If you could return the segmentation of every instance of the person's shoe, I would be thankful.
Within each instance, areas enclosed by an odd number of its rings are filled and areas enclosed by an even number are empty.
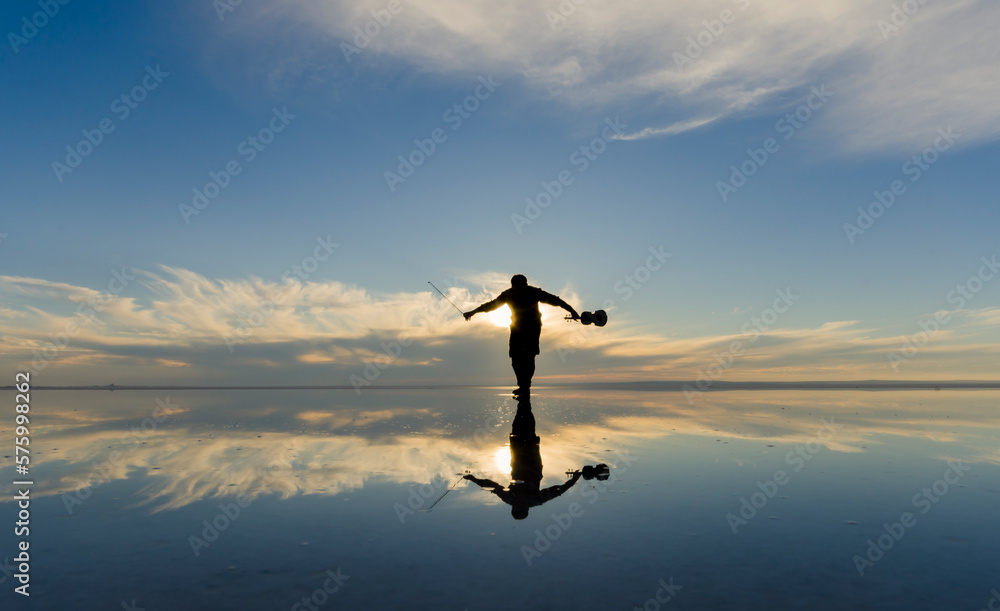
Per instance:
[[[519,387],[515,388],[512,393],[514,397],[518,398],[527,397],[530,395],[530,387]]]

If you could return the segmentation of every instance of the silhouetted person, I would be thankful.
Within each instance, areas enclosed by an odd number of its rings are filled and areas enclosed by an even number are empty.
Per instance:
[[[528,394],[535,367],[534,358],[540,353],[539,340],[541,329],[541,314],[538,307],[539,302],[563,308],[569,312],[574,320],[579,319],[579,314],[568,304],[560,298],[536,287],[529,286],[525,276],[518,274],[511,278],[511,288],[504,291],[496,298],[463,315],[467,321],[477,313],[492,311],[506,304],[510,308],[512,315],[510,330],[509,353],[518,386],[515,395]]]
[[[503,501],[511,506],[511,514],[517,521],[526,518],[531,507],[539,506],[561,495],[574,485],[582,475],[579,471],[573,473],[571,479],[561,485],[540,489],[540,483],[542,479],[542,462],[540,452],[540,438],[535,435],[535,422],[530,403],[523,395],[519,401],[510,436],[511,470],[511,483],[507,488],[491,480],[477,478],[472,475],[465,475],[464,478],[495,494]]]

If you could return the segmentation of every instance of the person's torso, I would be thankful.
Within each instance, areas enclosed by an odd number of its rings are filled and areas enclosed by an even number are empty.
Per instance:
[[[542,290],[529,286],[521,289],[509,289],[506,293],[506,302],[512,313],[512,327],[523,328],[541,326],[541,313],[538,306],[542,296]]]

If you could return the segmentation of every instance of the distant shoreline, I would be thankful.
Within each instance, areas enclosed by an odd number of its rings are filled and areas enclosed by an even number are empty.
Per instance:
[[[899,381],[866,380],[854,381],[756,382],[715,382],[702,391],[764,390],[959,390],[1000,389],[1000,381]],[[30,390],[115,391],[166,391],[261,390],[356,390],[350,385],[271,385],[237,386],[233,385],[215,386],[171,385],[114,385],[92,386],[32,386]],[[645,382],[565,383],[537,384],[535,389],[606,390],[679,392],[700,390],[696,382],[658,381]],[[505,385],[459,385],[409,384],[399,385],[366,386],[364,391],[447,390],[509,388]],[[0,390],[15,391],[15,386],[0,386]]]

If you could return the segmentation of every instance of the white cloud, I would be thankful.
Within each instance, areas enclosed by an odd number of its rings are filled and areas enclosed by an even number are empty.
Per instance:
[[[652,137],[673,135],[685,132],[713,122],[722,116],[718,115],[713,117],[680,121],[674,123],[668,126],[661,128],[646,127],[639,131],[631,134],[615,135],[611,139],[624,140],[635,140],[644,139]]]
[[[214,280],[188,270],[164,267],[158,273],[133,271],[142,280],[130,289],[131,297],[116,297],[88,317],[77,312],[77,303],[98,293],[92,289],[34,279],[0,276],[0,292],[9,302],[0,307],[0,359],[16,368],[53,349],[55,341],[65,342],[48,359],[47,384],[199,383],[266,384],[350,384],[350,375],[361,375],[371,363],[384,362],[390,352],[398,352],[374,382],[379,384],[420,383],[501,383],[511,377],[506,351],[506,330],[478,318],[469,324],[433,291],[373,295],[363,289],[337,282],[268,282],[260,279]],[[901,350],[902,338],[849,321],[834,321],[812,328],[773,328],[755,338],[750,335],[669,337],[635,325],[611,312],[612,321],[602,329],[563,322],[563,311],[543,305],[544,328],[538,374],[540,381],[693,380],[707,371],[738,341],[745,349],[714,380],[935,379],[991,379],[996,373],[989,366],[999,348],[982,340],[983,331],[995,328],[996,308],[955,312],[956,322],[938,333],[897,373],[888,365],[887,352]],[[464,306],[485,302],[507,287],[507,277],[497,273],[477,273],[443,288],[451,300]],[[571,286],[557,290],[569,303],[580,303]]]
[[[652,124],[639,132],[644,137],[673,134],[705,117],[774,113],[783,109],[810,86],[824,83],[838,93],[836,103],[817,122],[839,147],[852,152],[924,148],[936,128],[951,126],[965,135],[962,145],[995,139],[1000,130],[1000,80],[994,79],[1000,21],[1000,4],[986,0],[959,0],[949,3],[905,3],[920,8],[911,15],[898,14],[892,27],[893,4],[848,0],[820,3],[799,3],[759,0],[685,0],[674,2],[616,0],[575,4],[566,0],[514,0],[503,3],[461,0],[406,0],[400,13],[379,30],[354,61],[393,58],[429,72],[472,76],[489,73],[522,77],[530,88],[565,105],[667,117],[665,129]],[[340,57],[340,42],[351,42],[386,4],[385,0],[353,2],[277,2],[255,9],[244,5],[239,15],[260,26],[238,31],[274,34],[279,19],[310,24],[315,35],[306,44],[301,29],[294,29],[301,52],[317,57],[317,42]],[[286,69],[294,50],[265,66],[269,74]],[[560,6],[577,6],[566,18],[549,23]]]
[[[49,448],[38,460],[51,474],[39,483],[38,496],[64,495],[63,504],[109,493],[102,486],[141,475],[143,485],[128,501],[154,512],[179,508],[201,500],[274,494],[284,498],[300,495],[334,496],[375,483],[399,485],[398,501],[406,502],[409,484],[437,483],[427,505],[465,470],[501,483],[509,480],[509,456],[497,462],[497,450],[507,442],[513,403],[475,391],[431,400],[433,408],[399,402],[393,393],[378,395],[375,406],[354,404],[352,395],[326,395],[318,401],[313,394],[243,396],[234,404],[231,399],[189,393],[164,400],[134,395],[108,397],[103,393],[64,394],[47,407]],[[607,448],[635,448],[654,439],[701,437],[706,441],[751,441],[750,447],[778,446],[781,456],[793,446],[818,441],[833,452],[864,453],[906,440],[926,444],[931,457],[998,464],[1000,457],[990,433],[1000,422],[1000,415],[982,410],[983,394],[942,391],[931,401],[916,401],[911,392],[730,392],[708,393],[691,405],[682,393],[635,393],[563,390],[547,392],[535,402],[540,415],[557,406],[562,419],[537,418],[547,485],[565,482],[564,470],[602,461],[614,465],[620,457]],[[220,435],[216,424],[229,418],[240,421]],[[0,460],[0,468],[14,465],[12,456]]]

